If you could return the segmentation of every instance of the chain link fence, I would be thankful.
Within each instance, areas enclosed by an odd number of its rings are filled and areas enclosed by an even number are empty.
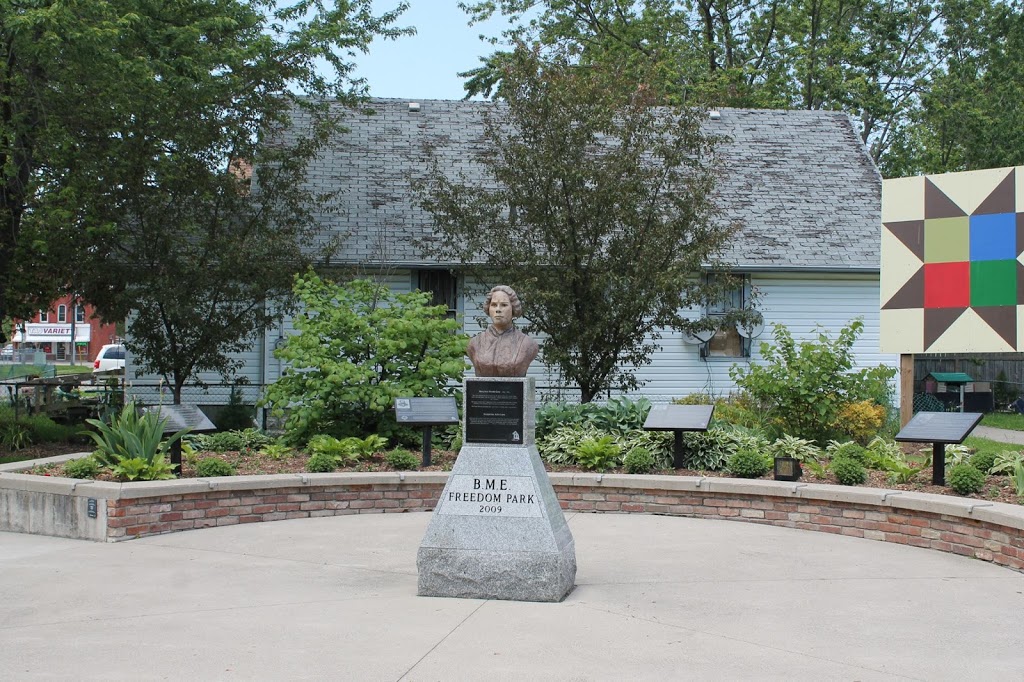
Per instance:
[[[224,383],[198,384],[194,383],[183,385],[181,393],[181,404],[197,405],[209,419],[216,424],[220,415],[233,400],[239,404],[252,408],[255,425],[262,429],[268,428],[268,411],[256,406],[268,385],[249,383]],[[141,405],[153,405],[170,404],[174,402],[172,389],[166,382],[148,383],[136,382],[130,380],[124,383],[126,400],[132,400]]]

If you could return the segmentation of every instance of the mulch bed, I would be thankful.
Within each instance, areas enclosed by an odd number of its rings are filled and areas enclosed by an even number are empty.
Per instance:
[[[306,456],[300,453],[275,459],[254,451],[230,451],[221,453],[211,452],[198,453],[198,458],[215,457],[234,465],[238,475],[258,475],[296,473],[306,473]],[[885,472],[868,470],[868,479],[862,486],[868,487],[957,496],[949,487],[931,485],[931,468],[921,471],[911,482],[900,484],[890,483]],[[1009,478],[1004,476],[988,476],[984,489],[969,498],[1013,504],[1024,503],[1017,495]],[[90,450],[89,446],[49,443],[20,450],[16,454],[38,458]],[[351,467],[340,467],[338,472],[381,472],[396,471],[388,464],[384,454],[379,453]],[[418,467],[417,471],[450,471],[458,453],[434,450],[432,454],[432,466]],[[728,473],[682,469],[667,469],[651,472],[662,475],[729,477]],[[839,485],[831,474],[823,478],[812,475],[805,467],[801,482]],[[546,468],[552,472],[576,472],[593,473],[576,466],[550,465]],[[53,476],[63,476],[63,465],[52,465],[36,473]],[[182,468],[181,478],[196,478],[195,466],[186,461]],[[98,480],[116,480],[108,473],[103,473]],[[626,473],[620,469],[613,469],[603,473]],[[762,479],[768,480],[773,477],[770,473]]]

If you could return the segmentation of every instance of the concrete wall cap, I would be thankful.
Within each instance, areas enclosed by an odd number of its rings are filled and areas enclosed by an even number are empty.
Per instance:
[[[1024,531],[1024,507],[1002,503],[993,503],[992,506],[979,506],[972,509],[969,518],[980,521]]]
[[[80,452],[74,453],[21,461],[4,464],[0,464],[0,473],[11,472],[9,473],[27,471],[37,466],[51,464],[58,464],[88,456],[93,452]]]

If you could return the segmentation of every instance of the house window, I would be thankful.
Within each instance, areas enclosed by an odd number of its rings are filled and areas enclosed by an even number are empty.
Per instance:
[[[420,291],[431,294],[431,305],[446,305],[448,317],[454,319],[457,312],[457,278],[450,270],[419,270],[417,274],[416,286]]]
[[[57,323],[63,323],[67,322],[67,306],[63,304],[58,306],[57,313]]]
[[[48,311],[44,311],[40,310],[39,315],[39,321],[43,323],[45,323],[49,321],[49,315]]]
[[[724,357],[728,358],[749,357],[751,350],[751,339],[742,337],[734,324],[724,324],[701,349],[701,357]],[[750,281],[747,275],[734,275],[735,285],[724,293],[723,297],[707,307],[706,313],[709,318],[723,320],[732,312],[746,307],[750,298]],[[708,274],[708,283],[714,283],[718,275]]]
[[[80,305],[75,305],[75,323],[85,323],[85,311],[84,306]]]

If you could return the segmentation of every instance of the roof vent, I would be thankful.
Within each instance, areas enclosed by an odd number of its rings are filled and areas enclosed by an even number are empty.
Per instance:
[[[416,113],[420,111],[421,107],[420,102],[410,102],[408,105],[408,109],[410,113]]]
[[[709,120],[716,121],[721,119],[721,111],[713,109],[709,111]]]

